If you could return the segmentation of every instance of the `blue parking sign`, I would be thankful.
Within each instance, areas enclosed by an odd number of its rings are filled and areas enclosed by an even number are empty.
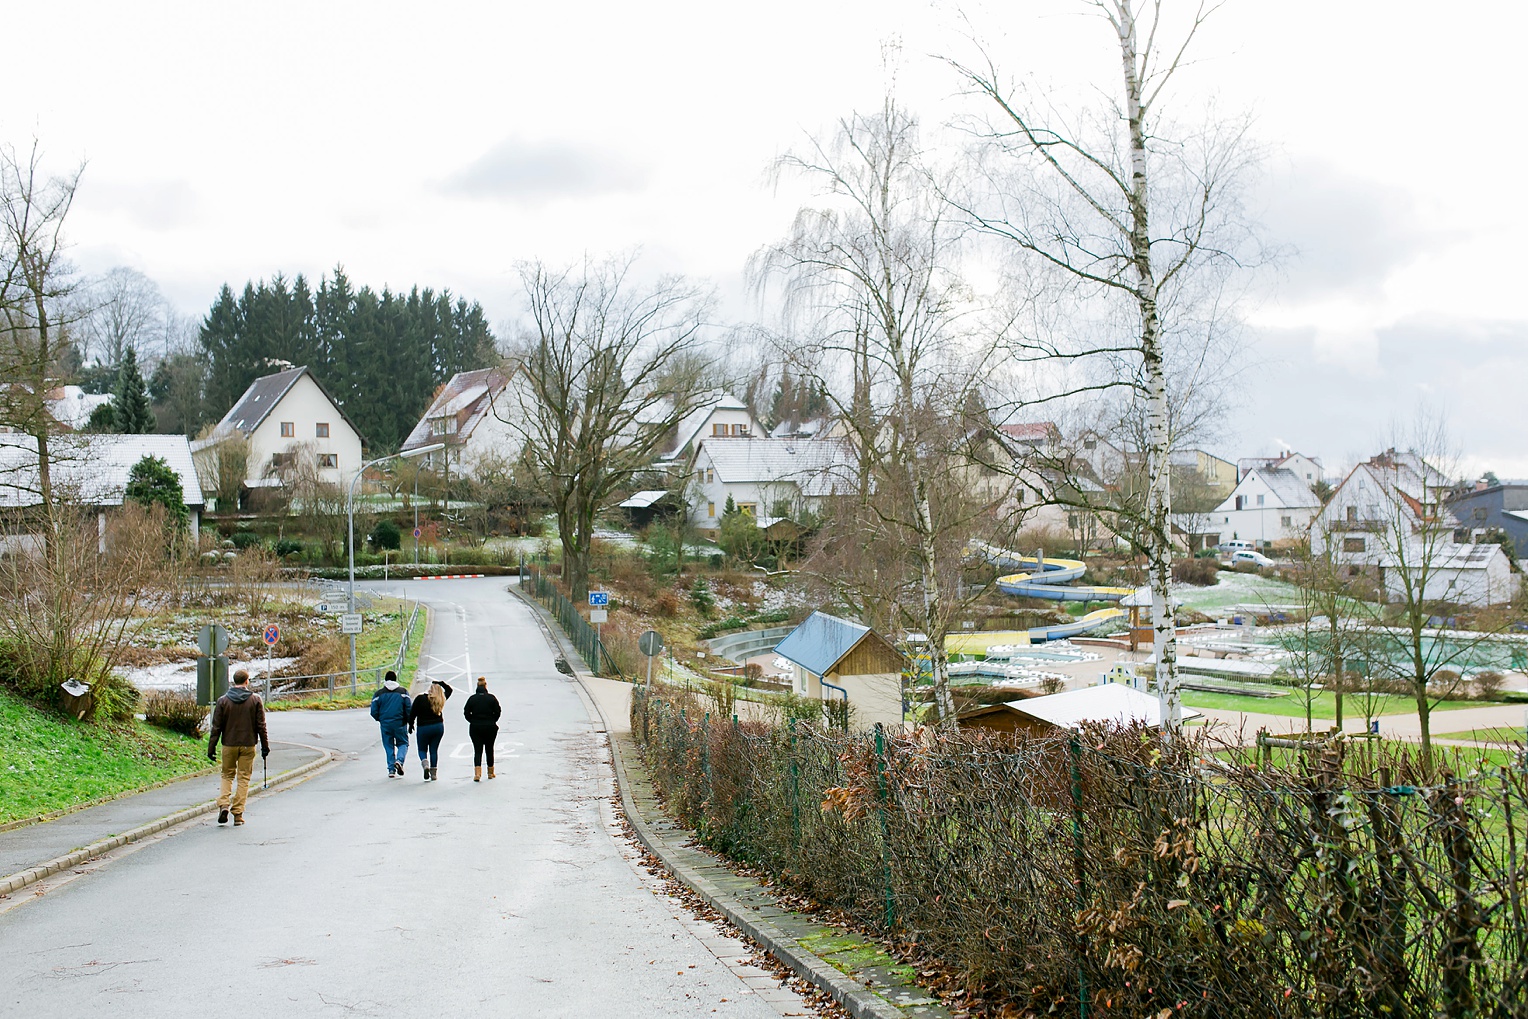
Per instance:
[[[604,607],[608,606],[609,600],[609,592],[599,591],[590,591],[588,594],[588,604],[592,607]]]

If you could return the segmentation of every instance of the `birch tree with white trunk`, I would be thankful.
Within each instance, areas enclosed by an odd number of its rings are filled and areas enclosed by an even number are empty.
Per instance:
[[[1136,533],[1146,560],[1152,598],[1156,673],[1172,729],[1182,725],[1171,570],[1171,471],[1174,351],[1193,363],[1197,344],[1217,343],[1229,309],[1227,282],[1249,237],[1238,219],[1237,188],[1247,166],[1244,123],[1211,123],[1184,128],[1159,112],[1198,32],[1217,5],[1151,0],[1092,0],[1084,5],[1100,16],[1118,50],[1121,74],[1102,107],[1059,111],[1049,94],[1012,84],[988,53],[973,62],[950,61],[970,93],[984,101],[985,115],[977,126],[979,178],[987,185],[972,200],[953,199],[976,228],[1016,252],[1027,285],[1088,310],[1080,316],[1052,316],[1053,332],[1031,335],[1014,346],[1014,358],[1040,372],[1057,364],[1084,367],[1047,399],[1090,398],[1121,385],[1133,391],[1144,422],[1145,497]]]

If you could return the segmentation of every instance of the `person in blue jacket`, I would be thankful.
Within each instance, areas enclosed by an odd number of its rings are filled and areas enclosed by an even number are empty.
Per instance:
[[[383,685],[373,695],[370,706],[370,716],[380,724],[382,742],[386,759],[388,777],[401,777],[404,773],[404,762],[408,746],[408,731],[411,703],[408,694],[399,684],[395,673],[389,669],[385,676]]]

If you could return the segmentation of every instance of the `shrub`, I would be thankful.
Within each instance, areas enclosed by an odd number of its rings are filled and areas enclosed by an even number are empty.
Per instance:
[[[274,545],[274,552],[279,556],[294,556],[301,555],[304,551],[305,547],[302,541],[290,538],[279,538]]]
[[[206,708],[196,703],[196,698],[191,692],[182,690],[152,690],[144,693],[142,703],[145,720],[151,724],[195,738],[203,735],[207,712]]]
[[[1172,571],[1173,579],[1178,582],[1198,586],[1213,586],[1217,581],[1219,569],[1217,563],[1212,559],[1196,559],[1181,559],[1173,563]]]
[[[237,530],[229,537],[236,549],[244,550],[260,544],[262,537],[250,530]]]
[[[1481,700],[1492,700],[1499,696],[1506,678],[1500,672],[1493,670],[1487,670],[1474,674],[1472,684],[1472,694],[1474,698]]]
[[[389,519],[383,518],[378,521],[367,539],[368,543],[374,551],[389,550],[398,550],[401,546],[401,533],[396,523]]]
[[[693,605],[703,616],[709,617],[715,609],[715,601],[709,586],[705,579],[697,576],[690,593],[690,597]]]
[[[659,593],[654,602],[653,609],[656,614],[665,618],[673,617],[678,611],[678,599],[673,591],[665,590]]]

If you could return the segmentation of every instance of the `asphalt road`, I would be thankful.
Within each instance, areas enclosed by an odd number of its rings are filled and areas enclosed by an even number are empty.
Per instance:
[[[603,743],[571,681],[558,673],[532,614],[495,579],[385,584],[388,592],[403,588],[437,608],[424,666],[453,685],[438,783],[425,783],[412,753],[406,779],[386,779],[376,729],[362,711],[274,713],[272,736],[351,751],[352,758],[283,794],[251,802],[247,826],[219,828],[209,819],[0,913],[0,1013],[35,1017],[110,1016],[197,1017],[237,1013],[273,1016],[775,1016],[780,1013],[748,989],[736,971],[718,959],[631,861],[611,831],[611,778]],[[461,706],[476,675],[485,675],[503,706],[497,780],[475,784]]]

